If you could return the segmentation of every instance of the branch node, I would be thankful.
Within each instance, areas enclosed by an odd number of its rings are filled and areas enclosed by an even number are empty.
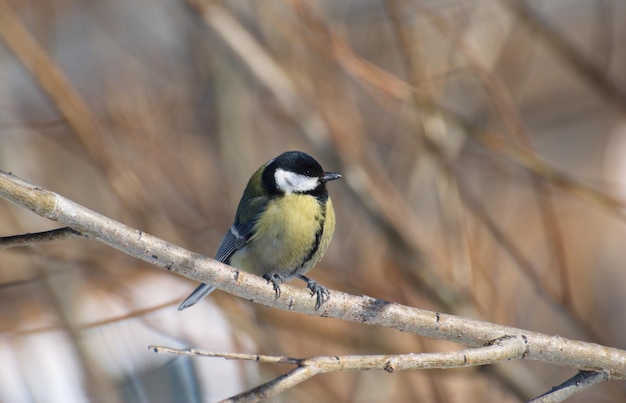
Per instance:
[[[383,369],[387,372],[390,373],[394,373],[396,372],[398,368],[398,363],[393,360],[388,360],[388,361],[384,363]]]

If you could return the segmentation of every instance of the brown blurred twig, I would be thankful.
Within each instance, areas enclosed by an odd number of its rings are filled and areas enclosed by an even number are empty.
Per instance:
[[[622,112],[626,109],[626,91],[606,73],[606,69],[590,57],[584,54],[561,34],[553,25],[547,22],[545,18],[535,11],[529,3],[523,0],[500,0],[502,4],[509,8],[530,31],[540,38],[543,43],[550,47],[551,51],[560,58],[590,84],[589,88],[599,93]]]
[[[539,176],[545,181],[569,194],[587,201],[602,208],[622,220],[626,221],[625,205],[623,201],[578,179],[573,178],[544,159],[531,149],[523,145],[517,144],[503,137],[498,133],[477,126],[466,119],[440,105],[422,97],[418,91],[416,98],[422,111],[426,114],[436,110],[443,116],[444,120],[454,126],[462,128],[464,132],[473,137],[490,150],[499,154]],[[368,84],[373,86],[388,96],[406,102],[412,99],[415,90],[407,83],[390,73],[374,65],[354,54],[344,41],[337,36],[333,37],[333,51],[341,65],[351,74]]]
[[[512,95],[502,80],[482,61],[476,48],[467,40],[454,30],[453,25],[427,10],[422,11],[429,21],[447,37],[450,42],[454,41],[456,48],[477,74],[484,87],[492,100],[492,104],[506,125],[509,131],[520,145],[534,151],[531,137],[514,102]],[[555,291],[546,290],[550,298],[562,304],[578,324],[589,334],[594,334],[592,327],[583,321],[575,311],[571,294],[568,265],[565,256],[565,248],[563,242],[563,238],[556,215],[553,199],[552,190],[539,175],[529,172],[532,184],[542,220],[546,239],[555,259],[555,265],[560,281],[560,297]],[[529,276],[541,294],[546,294],[542,290],[548,286],[536,275],[534,274]],[[529,266],[520,266],[523,271],[528,274],[534,270]]]
[[[413,135],[421,141],[423,153],[418,154],[417,159],[428,157],[433,161],[436,167],[435,176],[437,193],[442,212],[442,220],[444,224],[446,244],[449,250],[451,270],[455,288],[466,290],[471,283],[472,272],[468,238],[464,224],[464,213],[461,207],[461,201],[457,179],[451,169],[450,163],[454,153],[449,150],[456,148],[447,144],[447,142],[454,143],[446,133],[446,125],[440,113],[419,114],[420,99],[416,91],[412,91],[413,115],[419,129]],[[390,22],[395,41],[397,42],[408,77],[408,82],[414,88],[418,87],[421,100],[435,101],[437,95],[434,83],[428,79],[429,74],[425,63],[419,63],[421,42],[405,22],[405,5],[403,1],[395,0],[386,0],[384,3]]]
[[[101,167],[107,166],[101,158],[102,147],[101,143],[102,139],[100,127],[96,116],[83,98],[75,89],[65,74],[41,46],[22,22],[6,0],[0,0],[0,36],[22,63],[31,73],[41,87],[55,104],[82,144]]]
[[[514,142],[497,133],[493,133],[476,127],[469,122],[439,106],[429,94],[402,80],[358,57],[338,34],[329,33],[335,57],[349,73],[391,96],[409,103],[414,103],[424,111],[423,116],[433,114],[444,118],[447,122],[464,127],[467,133],[473,135],[492,150],[500,153],[526,167],[535,185],[538,201],[545,225],[546,236],[550,241],[557,261],[556,266],[560,273],[561,285],[560,295],[554,290],[546,290],[548,299],[552,300],[551,305],[558,307],[557,302],[561,302],[567,307],[574,320],[583,331],[601,340],[592,327],[577,314],[571,305],[567,267],[563,249],[563,242],[556,218],[549,184],[556,185],[566,191],[586,198],[609,209],[610,212],[624,219],[623,202],[593,188],[589,185],[569,177],[540,157],[532,148],[529,135],[506,87],[480,60],[470,44],[463,40],[455,41],[462,53],[479,73],[500,114],[506,122],[511,132],[515,134],[518,141]],[[427,150],[439,161],[438,167],[443,173],[448,170],[443,153],[435,143],[426,137]],[[536,286],[541,295],[546,295],[542,290],[544,286],[538,275],[532,274],[533,268],[528,264],[521,268]],[[430,13],[426,13],[434,24],[449,35],[453,36],[449,24]],[[407,50],[405,56],[409,72],[416,69]],[[398,36],[403,38],[402,43],[410,42],[405,31],[398,28]],[[411,82],[420,83],[418,73],[413,71]],[[397,6],[396,1],[389,1],[392,10]],[[522,265],[529,262],[525,258],[517,261]],[[513,255],[520,255],[511,249]],[[511,247],[511,242],[503,245]],[[487,227],[493,229],[493,223]]]

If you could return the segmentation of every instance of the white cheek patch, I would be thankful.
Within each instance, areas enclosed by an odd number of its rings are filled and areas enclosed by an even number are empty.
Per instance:
[[[314,190],[319,184],[319,178],[315,177],[311,177],[284,170],[279,168],[275,172],[275,180],[278,188],[286,193],[308,192]]]

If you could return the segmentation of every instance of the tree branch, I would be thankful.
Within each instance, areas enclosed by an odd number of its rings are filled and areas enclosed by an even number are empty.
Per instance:
[[[498,339],[484,346],[450,352],[388,355],[323,356],[303,359],[271,356],[214,352],[196,349],[180,349],[158,346],[149,346],[148,348],[157,353],[192,356],[219,357],[229,359],[246,360],[267,363],[281,363],[302,366],[309,366],[320,367],[322,372],[330,372],[342,370],[383,370],[390,373],[400,371],[420,369],[443,369],[476,366],[523,358],[526,351],[526,340],[522,337],[511,336]]]
[[[226,402],[254,401],[271,397],[288,389],[319,374],[339,371],[354,370],[381,370],[391,373],[399,371],[422,369],[443,369],[476,366],[523,358],[526,352],[526,340],[522,337],[504,337],[485,346],[449,352],[390,355],[323,356],[301,359],[293,358],[242,354],[222,353],[193,349],[187,349],[183,350],[157,346],[149,346],[150,350],[159,353],[211,357],[220,357],[228,359],[248,360],[266,363],[283,363],[297,365],[298,367],[258,387],[224,400]]]
[[[554,403],[563,401],[571,396],[584,390],[598,383],[609,380],[606,372],[602,371],[580,371],[579,373],[565,382],[546,393],[530,401],[529,403]]]
[[[605,371],[608,379],[626,379],[626,351],[585,342],[568,339],[456,316],[414,308],[366,296],[355,296],[332,290],[329,301],[316,311],[314,302],[307,290],[284,285],[280,298],[276,298],[272,288],[261,278],[238,270],[214,260],[189,251],[148,234],[110,219],[52,192],[30,184],[8,173],[0,171],[0,196],[51,220],[57,221],[88,238],[100,241],[127,254],[186,277],[211,284],[236,296],[279,309],[385,327],[437,339],[443,339],[475,347],[479,347],[504,337],[523,337],[527,342],[523,358],[561,365],[588,371]]]
[[[30,246],[45,243],[80,237],[82,235],[69,227],[64,227],[56,229],[42,232],[17,235],[4,237],[0,237],[0,249],[6,249],[14,247]]]

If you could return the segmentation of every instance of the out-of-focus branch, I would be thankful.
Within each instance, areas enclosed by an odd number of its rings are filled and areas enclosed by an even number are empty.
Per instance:
[[[606,74],[606,69],[584,54],[571,43],[540,15],[534,11],[532,7],[527,1],[519,0],[499,0],[506,6],[536,35],[550,48],[552,52],[563,60],[585,80],[590,84],[590,88],[599,93],[621,111],[626,110],[626,91]]]
[[[569,194],[587,201],[604,209],[622,220],[626,220],[625,205],[621,200],[591,186],[568,175],[539,156],[536,152],[520,144],[516,144],[494,132],[476,126],[462,117],[431,101],[423,98],[417,93],[416,99],[424,113],[430,113],[434,111],[441,113],[445,121],[460,128],[492,151],[502,155],[511,161],[538,175],[545,181]],[[407,83],[390,73],[374,65],[354,54],[343,40],[335,35],[333,43],[333,51],[339,62],[348,72],[364,82],[373,86],[387,96],[404,101],[410,100],[415,89]]]
[[[258,44],[248,31],[223,8],[216,4],[209,5],[204,2],[191,0],[187,2],[195,7],[207,25],[211,27],[243,61],[247,62],[247,66],[260,82],[264,83],[270,88],[282,108],[297,121],[310,140],[318,147],[326,147],[329,140],[328,128],[321,118],[299,95],[294,85],[281,68]]]
[[[419,139],[424,150],[418,158],[427,157],[435,163],[437,168],[434,176],[444,230],[453,281],[455,287],[459,289],[468,289],[471,283],[472,273],[469,246],[457,180],[450,166],[451,155],[456,155],[451,149],[457,149],[456,141],[450,140],[453,136],[446,136],[446,125],[440,113],[419,114],[419,101],[417,92],[413,90],[413,118],[419,122],[415,125],[420,129],[421,135],[416,132],[415,137]],[[423,42],[412,32],[411,25],[402,17],[405,15],[404,2],[400,0],[385,0],[384,5],[389,18],[392,31],[409,78],[409,82],[414,89],[421,82],[419,93],[423,99],[433,101],[436,97],[436,89],[433,81],[426,79],[428,75],[426,64],[420,62],[419,50]]]
[[[4,0],[0,0],[0,36],[21,62],[30,72],[36,81],[55,104],[67,122],[71,126],[81,143],[101,166],[106,166],[100,159],[102,148],[100,144],[102,137],[98,135],[101,131],[97,118],[82,97],[75,89],[65,74],[41,46],[21,21],[10,5]]]
[[[438,15],[427,10],[419,9],[427,16],[429,21],[448,38],[449,42],[454,42],[456,48],[476,73],[488,94],[492,100],[492,104],[518,143],[534,152],[532,140],[511,93],[501,78],[490,69],[480,58],[478,50],[471,42],[460,36],[453,26]],[[558,302],[567,309],[568,313],[586,333],[594,336],[596,341],[602,340],[574,309],[570,287],[570,278],[563,240],[563,236],[557,218],[556,211],[552,195],[553,190],[544,180],[542,176],[529,171],[530,177],[543,225],[548,247],[555,259],[555,267],[559,274],[560,284],[560,296],[555,292],[547,290],[548,296],[553,299],[552,304],[556,306]],[[550,287],[542,281],[534,274],[529,277],[541,294],[545,295],[543,289]],[[533,269],[529,266],[520,267],[524,273],[529,274]]]

